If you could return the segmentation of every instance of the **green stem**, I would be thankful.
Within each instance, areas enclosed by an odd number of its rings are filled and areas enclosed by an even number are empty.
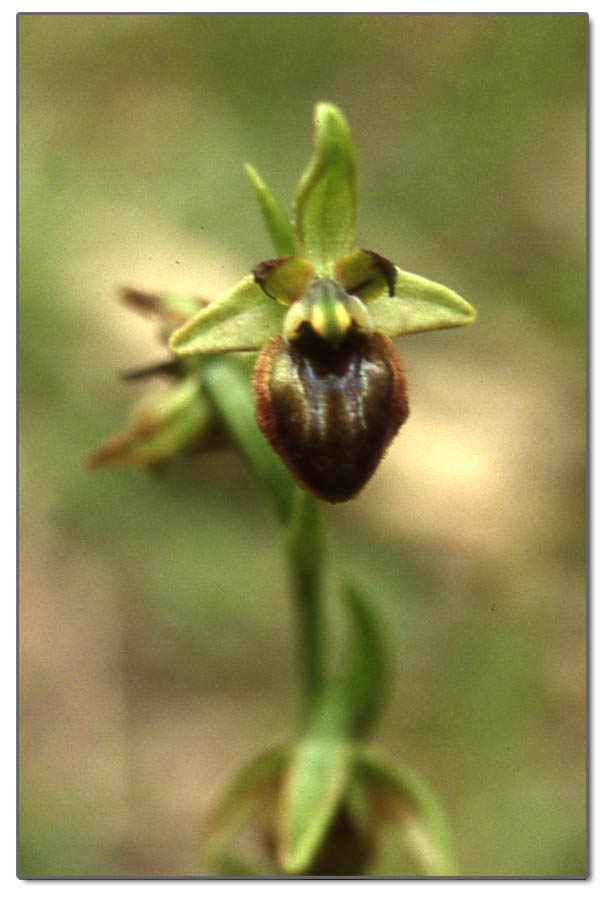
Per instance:
[[[200,377],[205,389],[222,418],[235,444],[254,475],[273,502],[279,520],[285,525],[291,516],[294,483],[288,472],[275,454],[270,450],[256,424],[250,386],[250,376],[239,364],[228,358],[219,357],[211,360],[205,360],[200,368]]]
[[[297,488],[289,525],[286,535],[286,549],[289,561],[293,593],[300,626],[300,639],[305,695],[305,714],[314,706],[324,682],[324,640],[325,626],[321,605],[322,581],[324,558],[324,540],[319,501],[309,493]]]
[[[324,537],[321,525],[320,503],[315,497],[295,486],[293,480],[276,455],[271,451],[256,425],[248,375],[228,357],[205,362],[200,369],[200,378],[242,455],[258,481],[273,501],[279,520],[285,528],[285,549],[289,565],[292,587],[300,628],[300,640],[305,699],[305,714],[309,711],[324,683],[324,623],[321,606],[322,579],[324,559]]]

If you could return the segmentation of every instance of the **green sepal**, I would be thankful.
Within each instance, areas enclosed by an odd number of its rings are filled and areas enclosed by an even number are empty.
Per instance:
[[[204,840],[203,854],[207,862],[212,865],[219,863],[222,855],[232,852],[233,839],[238,831],[262,804],[263,797],[267,790],[277,783],[288,758],[289,746],[280,746],[264,753],[244,767],[232,782],[212,812],[207,822]]]
[[[189,356],[201,354],[217,354],[240,351],[253,351],[261,349],[270,337],[280,331],[285,309],[267,296],[255,281],[253,275],[248,275],[221,297],[200,311],[184,325],[173,333],[169,342],[170,347],[178,356]]]
[[[392,826],[422,872],[426,876],[450,877],[456,875],[457,871],[452,837],[447,819],[439,800],[427,783],[415,772],[399,764],[395,765],[370,749],[359,745],[355,750],[353,776],[355,782],[359,778],[373,800],[377,824],[383,827]]]
[[[453,291],[438,283],[396,268],[397,275],[395,285],[394,296],[384,296],[369,302],[368,306],[375,328],[391,338],[420,332],[467,325],[473,322],[476,316],[474,308],[465,300]]]
[[[279,256],[286,256],[293,255],[295,251],[295,243],[292,225],[282,205],[278,202],[269,188],[252,165],[245,163],[244,168],[254,188],[265,225],[274,245],[276,251]]]
[[[303,740],[296,749],[287,772],[282,794],[282,802],[278,824],[278,859],[283,871],[288,874],[301,874],[310,867],[325,838],[344,797],[351,767],[351,749],[348,741],[334,737],[320,737],[310,736]]]
[[[355,152],[347,122],[338,108],[330,103],[320,103],[315,108],[315,119],[316,125],[314,150],[310,163],[300,179],[295,198],[295,232],[299,253],[312,261],[321,276],[329,276],[331,263],[352,248],[356,222],[357,190],[357,174]]]

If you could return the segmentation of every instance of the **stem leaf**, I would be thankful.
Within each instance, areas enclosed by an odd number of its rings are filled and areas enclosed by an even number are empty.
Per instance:
[[[278,856],[282,869],[289,874],[300,874],[309,868],[320,848],[341,803],[348,783],[351,760],[351,750],[347,741],[337,738],[309,736],[298,745],[291,763],[282,797],[283,801],[278,838]]]
[[[370,611],[372,604],[370,598],[357,586],[347,585],[345,589],[345,600],[349,614],[349,642],[348,651],[343,672],[325,684],[311,711],[309,730],[315,735],[352,736],[371,723],[377,713],[384,694],[385,678],[385,662],[381,636],[374,616]]]
[[[355,778],[359,776],[378,806],[377,815],[382,824],[391,823],[395,828],[407,850],[411,853],[425,876],[451,877],[457,874],[453,842],[448,822],[439,799],[425,781],[414,771],[400,765],[395,765],[368,748],[359,746],[355,754]]]
[[[385,683],[385,660],[382,637],[374,614],[372,599],[365,591],[357,585],[348,584],[345,588],[345,599],[349,612],[351,633],[349,654],[344,680],[347,684],[350,707],[351,731],[355,731],[369,724],[377,714],[384,695]]]
[[[215,865],[224,852],[231,851],[233,838],[236,832],[254,812],[261,803],[264,791],[278,779],[287,760],[289,749],[285,745],[264,753],[245,766],[232,782],[213,811],[207,823],[205,838],[204,855],[210,864]]]

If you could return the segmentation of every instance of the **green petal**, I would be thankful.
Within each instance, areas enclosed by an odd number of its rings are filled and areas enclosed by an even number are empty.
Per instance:
[[[411,852],[422,873],[427,876],[455,876],[457,872],[452,838],[448,822],[439,800],[424,780],[414,771],[400,765],[395,765],[369,749],[359,746],[356,752],[354,762],[355,777],[359,776],[375,801],[377,822],[383,826],[389,824],[394,825],[406,849]],[[385,821],[385,808],[389,813]]]
[[[259,350],[272,335],[280,332],[285,309],[266,295],[256,283],[253,276],[249,275],[232,288],[220,298],[199,312],[183,326],[174,332],[170,340],[170,347],[177,355],[185,356]]]
[[[325,737],[309,737],[298,746],[287,775],[284,794],[285,804],[282,813],[278,838],[278,855],[282,869],[289,874],[298,874],[308,869],[319,850],[343,798],[348,781],[351,759],[350,745],[343,739]]]
[[[328,276],[331,262],[351,249],[355,232],[357,193],[357,178],[355,154],[348,124],[338,108],[328,103],[320,103],[315,107],[316,130],[313,156],[299,183],[295,200],[295,229],[300,254],[308,258],[316,265],[319,274]]]
[[[476,315],[474,308],[457,294],[445,286],[397,268],[397,277],[395,287],[395,295],[391,297],[385,296],[369,302],[368,306],[376,329],[391,337],[402,336],[413,333],[460,326],[472,323]]]
[[[256,282],[268,296],[288,306],[300,297],[315,274],[315,270],[309,261],[298,256],[290,256],[265,261],[257,265],[252,271]]]
[[[334,274],[348,293],[354,295],[367,302],[371,301],[381,296],[386,292],[393,296],[396,274],[395,266],[388,260],[372,251],[356,249],[335,261],[334,268]]]
[[[286,212],[257,172],[250,164],[246,163],[244,168],[254,188],[260,207],[264,222],[277,252],[281,256],[289,256],[294,254],[295,248],[293,229]]]

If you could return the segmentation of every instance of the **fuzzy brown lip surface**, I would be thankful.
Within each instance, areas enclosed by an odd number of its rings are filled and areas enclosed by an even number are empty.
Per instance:
[[[257,423],[274,451],[279,455],[301,485],[322,499],[335,503],[351,499],[362,489],[374,472],[387,447],[407,417],[408,408],[403,367],[390,341],[381,334],[367,335],[352,333],[346,337],[337,351],[327,348],[325,342],[307,330],[300,340],[290,342],[279,336],[269,341],[258,360],[254,380]]]

